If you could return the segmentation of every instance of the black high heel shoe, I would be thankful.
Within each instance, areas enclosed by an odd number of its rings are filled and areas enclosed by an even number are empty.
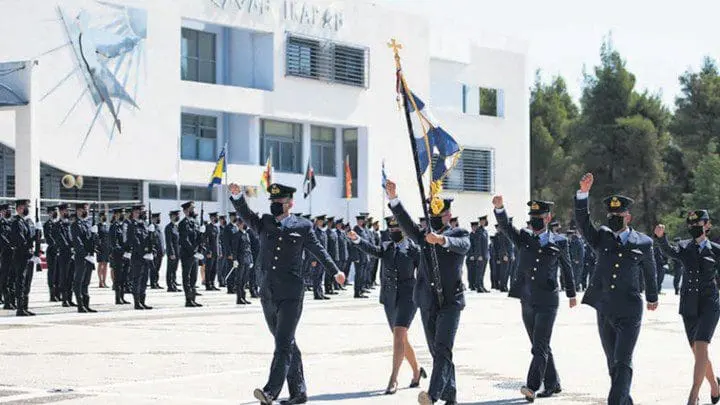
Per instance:
[[[420,371],[420,378],[416,381],[411,381],[409,388],[418,388],[420,385],[420,379],[426,379],[427,377],[426,371],[421,366]]]
[[[720,395],[718,396],[712,396],[711,394],[711,403],[713,404],[717,404],[719,401],[720,403]],[[720,385],[720,377],[716,377],[717,379],[718,384]]]
[[[397,392],[398,388],[398,384],[397,381],[396,381],[389,385],[388,387],[384,393],[386,395],[393,395]]]

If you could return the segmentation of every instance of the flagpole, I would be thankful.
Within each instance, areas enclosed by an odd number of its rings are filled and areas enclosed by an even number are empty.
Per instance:
[[[229,196],[228,194],[229,190],[228,175],[228,160],[229,152],[228,147],[228,143],[226,140],[224,147],[225,156],[223,164],[224,166],[224,181],[225,183],[223,189],[223,200],[222,211],[225,216],[228,211],[228,206]]]
[[[408,87],[404,79],[401,68],[399,50],[402,46],[393,39],[389,46],[394,50],[397,73],[400,83],[406,122],[412,151],[416,174],[416,178],[421,199],[422,210],[427,223],[430,224],[429,209],[426,199],[425,189],[420,166],[410,112],[411,102]],[[436,249],[430,249],[431,255],[430,271],[439,307],[444,304],[444,295],[439,270],[439,264]],[[428,148],[428,154],[433,153]],[[427,232],[431,232],[429,226]]]

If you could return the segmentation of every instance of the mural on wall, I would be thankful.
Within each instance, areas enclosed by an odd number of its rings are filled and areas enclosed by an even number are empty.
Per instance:
[[[94,115],[88,115],[88,127],[80,146],[80,155],[98,120],[105,111],[112,123],[106,134],[111,142],[116,133],[122,135],[122,107],[126,105],[135,109],[140,109],[137,102],[139,77],[144,68],[144,54],[147,35],[147,14],[146,10],[97,1],[98,9],[90,11],[86,9],[72,10],[61,6],[57,8],[68,42],[64,45],[48,53],[70,46],[75,59],[74,68],[51,89],[42,96],[40,101],[50,96],[73,76],[79,75],[84,83],[83,90],[68,108],[60,126],[73,114],[83,114],[75,109],[85,96],[90,98],[95,108]]]

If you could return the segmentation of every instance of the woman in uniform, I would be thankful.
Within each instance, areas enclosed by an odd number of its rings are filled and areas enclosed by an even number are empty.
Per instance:
[[[409,342],[407,333],[417,311],[417,307],[413,301],[413,291],[415,283],[415,272],[420,259],[420,248],[404,236],[394,216],[386,219],[390,241],[385,242],[379,247],[361,238],[353,231],[348,232],[348,238],[364,252],[374,257],[382,260],[380,301],[383,305],[388,323],[393,333],[393,364],[390,379],[385,394],[389,395],[396,394],[398,387],[397,376],[404,357],[413,369],[413,378],[409,388],[419,387],[420,378],[427,378],[426,371],[418,366],[414,350]]]
[[[681,261],[686,270],[682,285],[679,312],[682,316],[687,337],[695,358],[693,381],[687,404],[694,405],[699,402],[699,391],[704,379],[707,379],[711,386],[711,402],[716,405],[720,400],[720,379],[716,378],[708,353],[708,348],[720,316],[720,301],[718,291],[718,275],[716,266],[720,260],[720,245],[712,242],[707,238],[707,233],[711,227],[709,215],[706,210],[696,210],[689,213],[686,221],[691,239],[683,240],[671,246],[665,235],[665,227],[661,224],[656,227],[654,232],[660,247],[667,256]]]

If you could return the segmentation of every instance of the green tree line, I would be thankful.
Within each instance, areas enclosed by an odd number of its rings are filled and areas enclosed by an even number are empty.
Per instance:
[[[592,218],[603,220],[605,212],[601,202],[603,197],[615,193],[626,195],[636,200],[632,211],[634,227],[644,232],[651,232],[655,224],[662,222],[668,226],[670,234],[685,237],[684,217],[690,209],[708,209],[713,217],[720,215],[720,155],[716,152],[720,141],[720,71],[715,60],[705,57],[698,70],[690,69],[678,76],[682,91],[675,98],[674,112],[664,106],[659,95],[636,89],[636,76],[627,69],[625,61],[609,41],[605,41],[600,50],[601,62],[585,75],[579,105],[570,96],[564,78],[557,76],[544,83],[538,71],[531,92],[530,106],[531,134],[531,186],[533,198],[556,201],[555,215],[566,228],[573,219],[573,198],[583,172],[592,172],[596,178],[591,197]]]

